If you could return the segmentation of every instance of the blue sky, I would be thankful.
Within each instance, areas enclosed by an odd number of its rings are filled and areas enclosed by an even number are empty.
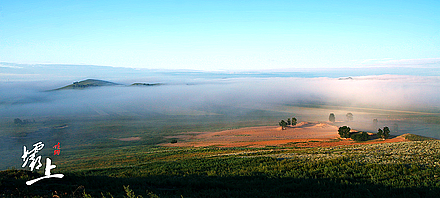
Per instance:
[[[0,62],[25,63],[88,64],[124,67],[174,69],[225,70],[253,70],[287,68],[326,68],[405,65],[417,67],[440,67],[440,1],[261,1],[88,1],[0,1]]]

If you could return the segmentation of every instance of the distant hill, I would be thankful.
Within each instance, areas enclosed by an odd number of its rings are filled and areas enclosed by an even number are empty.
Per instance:
[[[353,78],[351,77],[341,77],[337,80],[353,80]]]
[[[119,84],[107,81],[94,79],[88,79],[86,80],[81,81],[77,82],[74,82],[73,84],[63,87],[54,90],[71,89],[83,89],[93,87],[110,86],[121,85]]]
[[[134,83],[129,86],[156,86],[163,85],[165,84],[159,83]]]

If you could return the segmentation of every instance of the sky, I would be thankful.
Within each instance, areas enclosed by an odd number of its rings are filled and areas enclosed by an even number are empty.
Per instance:
[[[382,0],[360,1],[248,1],[244,0],[200,1],[191,0],[181,1],[162,0],[158,1],[84,1],[80,0],[72,1],[4,1],[0,2],[0,62],[24,64],[77,64],[156,69],[237,70],[253,70],[310,68],[379,67],[406,66],[411,67],[440,67],[440,1],[388,1]]]

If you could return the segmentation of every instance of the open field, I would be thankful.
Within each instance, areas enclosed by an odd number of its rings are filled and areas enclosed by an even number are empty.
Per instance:
[[[288,144],[294,144],[297,146],[311,146],[315,147],[360,144],[353,141],[340,139],[337,130],[339,128],[326,122],[318,122],[314,123],[308,122],[302,122],[293,127],[289,126],[285,130],[281,130],[281,127],[272,126],[256,127],[251,127],[214,132],[186,132],[181,135],[172,136],[168,136],[165,138],[180,140],[176,143],[166,143],[160,145],[169,146],[186,147],[190,146],[197,147],[215,146],[222,147],[254,147],[277,146],[282,146]],[[370,144],[377,143],[385,143],[406,141],[402,135],[385,140],[380,140],[376,139],[365,142]]]

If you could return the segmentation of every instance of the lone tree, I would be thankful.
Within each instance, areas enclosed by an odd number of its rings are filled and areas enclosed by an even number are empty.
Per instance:
[[[279,124],[282,128],[282,130],[286,130],[285,129],[287,125],[287,122],[283,120],[282,119],[279,123]]]
[[[287,125],[291,125],[291,121],[289,117],[287,120]]]
[[[292,126],[295,126],[297,124],[297,120],[294,116],[292,119]]]
[[[384,134],[382,129],[379,128],[377,134],[378,137],[384,139],[383,137],[383,133]]]
[[[329,117],[329,121],[333,123],[335,122],[335,115],[332,113],[330,113]]]
[[[347,121],[353,121],[353,114],[351,113],[347,113],[346,115]]]
[[[389,127],[385,126],[387,127],[384,127],[383,132],[383,138],[386,139],[388,138],[390,134],[390,130]]]
[[[350,131],[351,129],[347,126],[343,126],[338,129],[338,134],[339,134],[341,138],[349,138],[350,136]]]

